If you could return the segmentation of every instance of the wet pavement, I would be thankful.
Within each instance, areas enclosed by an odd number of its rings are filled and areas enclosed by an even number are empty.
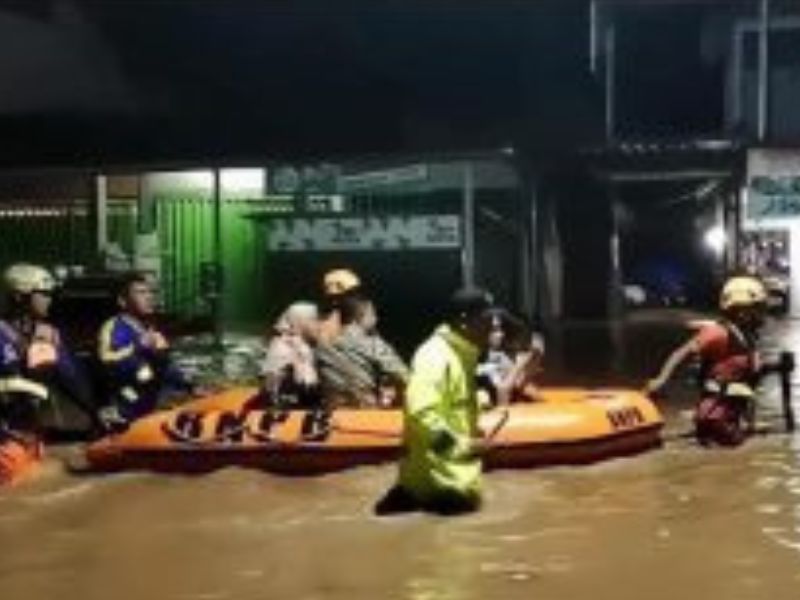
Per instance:
[[[768,385],[759,418],[773,429],[736,450],[702,450],[680,435],[690,428],[683,386],[677,385],[666,408],[668,423],[665,448],[642,456],[587,467],[489,473],[486,479],[487,503],[479,514],[453,519],[417,515],[388,519],[372,517],[371,506],[395,477],[393,466],[365,468],[320,478],[290,479],[234,469],[196,478],[132,474],[102,477],[77,477],[67,474],[56,460],[49,463],[39,480],[0,493],[0,537],[7,550],[0,554],[0,599],[86,598],[206,600],[264,598],[399,598],[412,600],[500,598],[687,599],[702,598],[795,600],[800,589],[800,437],[783,434],[775,387]],[[585,380],[626,378],[638,382],[657,365],[671,342],[687,334],[679,328],[661,323],[634,324],[624,331],[624,352],[609,358],[606,333],[568,333],[575,338],[560,341],[575,353],[557,360],[550,377],[557,381],[582,364],[595,367]],[[774,323],[764,345],[769,349],[800,347],[800,323]],[[200,370],[216,366],[197,359]]]

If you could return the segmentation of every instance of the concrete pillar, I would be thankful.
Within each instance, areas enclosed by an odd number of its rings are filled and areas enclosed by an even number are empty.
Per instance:
[[[152,273],[159,279],[161,275],[161,252],[157,226],[157,210],[156,199],[151,186],[150,177],[146,174],[141,174],[139,182],[139,194],[137,204],[137,232],[135,240],[133,265],[135,269]]]
[[[770,38],[769,34],[770,28],[770,0],[760,0],[759,19],[758,73],[758,84],[757,91],[758,97],[757,112],[757,137],[760,142],[765,141],[769,135],[769,123],[770,113],[769,109],[770,97]]]
[[[610,192],[611,228],[609,239],[609,251],[610,255],[609,270],[608,305],[608,315],[613,320],[618,320],[622,317],[623,307],[623,288],[624,282],[623,278],[621,252],[621,233],[622,207],[617,190],[612,186]]]
[[[462,286],[469,287],[475,285],[475,196],[474,165],[470,162],[465,162],[463,166],[462,209]]]
[[[214,343],[217,348],[222,348],[224,343],[223,335],[224,293],[224,277],[223,260],[224,256],[223,239],[223,202],[221,184],[221,174],[219,168],[214,168],[213,173],[214,241],[215,289],[211,295],[212,312],[214,327]]]
[[[102,267],[105,262],[104,258],[108,242],[108,223],[107,202],[108,198],[107,185],[107,177],[102,174],[96,174],[93,178],[92,184],[93,196],[90,206],[90,219],[89,219],[91,231],[88,232],[91,236],[94,242],[93,246],[95,266]]]
[[[524,177],[524,204],[528,217],[528,221],[522,241],[523,260],[521,261],[523,294],[522,302],[527,315],[534,319],[541,317],[540,310],[539,291],[541,287],[540,280],[540,267],[541,263],[538,180],[534,175]]]
[[[612,353],[611,367],[614,372],[621,375],[624,371],[626,363],[624,325],[623,319],[624,313],[624,294],[623,289],[624,281],[621,252],[621,224],[623,213],[622,207],[617,188],[612,184],[610,190],[610,198],[611,224],[609,240],[609,272],[608,307]]]
[[[140,174],[139,179],[139,193],[137,201],[137,234],[149,234],[155,231],[157,218],[156,205],[156,201],[152,189],[150,178],[149,174]]]

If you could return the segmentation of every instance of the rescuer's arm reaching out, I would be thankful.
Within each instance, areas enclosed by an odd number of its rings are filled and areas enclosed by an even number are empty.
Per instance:
[[[649,395],[656,393],[661,390],[664,386],[672,377],[677,369],[690,358],[697,355],[698,351],[698,345],[697,340],[693,338],[674,351],[668,358],[663,365],[659,373],[655,378],[648,381],[644,388],[644,392]]]

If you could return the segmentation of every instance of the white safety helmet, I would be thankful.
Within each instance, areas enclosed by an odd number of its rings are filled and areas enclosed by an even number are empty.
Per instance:
[[[56,282],[54,278],[48,270],[40,266],[23,263],[19,263],[11,266],[4,272],[3,282],[7,290],[12,293],[23,294],[27,295],[37,292],[49,293],[55,290],[56,286]]]
[[[729,279],[724,285],[720,295],[720,308],[724,311],[739,308],[762,307],[766,305],[767,299],[767,293],[762,283],[758,280],[752,277],[746,276],[737,276]]]
[[[358,289],[361,285],[361,281],[358,275],[349,269],[341,268],[328,271],[323,278],[323,289],[325,295],[331,297],[340,296]]]

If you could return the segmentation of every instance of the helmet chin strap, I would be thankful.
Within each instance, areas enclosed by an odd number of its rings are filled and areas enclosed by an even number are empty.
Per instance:
[[[8,305],[10,318],[20,318],[30,313],[31,311],[32,294],[18,292],[14,292],[9,295],[10,301]]]

